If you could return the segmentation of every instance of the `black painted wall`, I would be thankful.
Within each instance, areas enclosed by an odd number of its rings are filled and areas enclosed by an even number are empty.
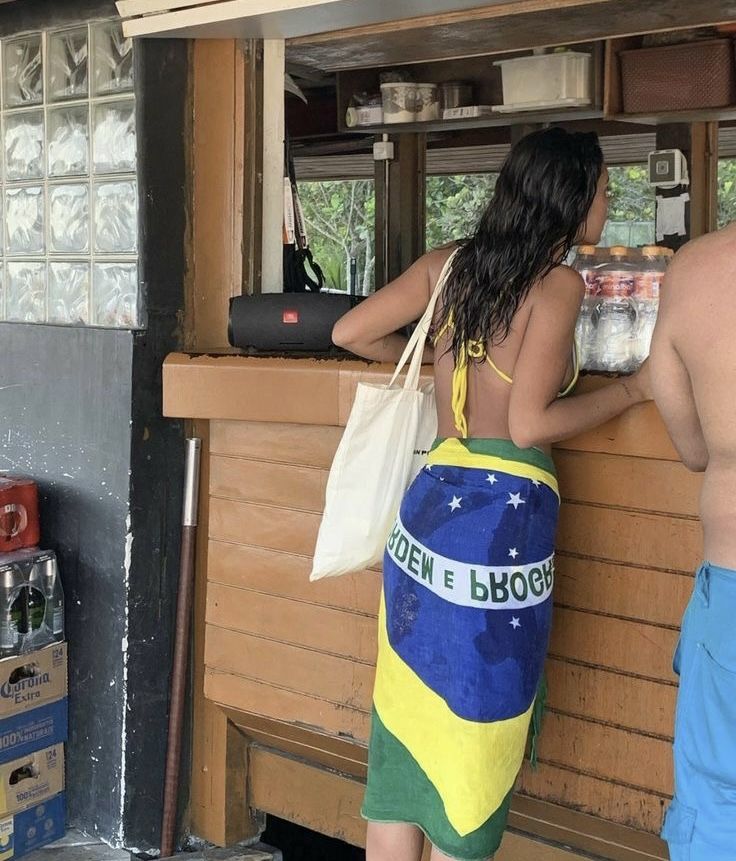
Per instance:
[[[181,347],[179,323],[183,302],[185,219],[185,145],[188,45],[183,41],[156,40],[137,44],[138,147],[141,218],[141,276],[144,284],[146,329],[138,332],[0,323],[0,470],[25,472],[38,478],[42,495],[42,542],[58,551],[67,600],[67,635],[70,646],[70,737],[67,751],[69,823],[115,844],[143,850],[158,846],[167,714],[168,678],[178,560],[184,427],[161,417],[161,364],[166,353]],[[0,36],[116,15],[113,2],[25,0],[0,7]]]

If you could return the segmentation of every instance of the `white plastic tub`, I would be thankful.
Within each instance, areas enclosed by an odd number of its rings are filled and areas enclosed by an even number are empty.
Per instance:
[[[408,82],[381,83],[381,91],[383,110],[383,120],[385,124],[396,123],[413,122],[416,118],[417,84]]]
[[[503,106],[498,106],[500,110],[527,110],[539,107],[552,107],[556,105],[586,105],[592,103],[591,55],[581,52],[567,51],[558,53],[542,54],[496,61],[494,65],[501,67],[503,90]]]

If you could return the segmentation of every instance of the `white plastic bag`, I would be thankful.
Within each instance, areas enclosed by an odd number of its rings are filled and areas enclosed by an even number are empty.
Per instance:
[[[369,567],[381,559],[386,541],[405,491],[426,461],[427,453],[438,432],[433,382],[419,384],[422,356],[437,300],[449,270],[452,254],[443,269],[426,310],[413,333],[388,385],[359,382],[353,406],[331,468],[326,489],[326,504],[317,540],[310,580],[339,575]],[[396,382],[407,361],[409,365],[403,387]]]

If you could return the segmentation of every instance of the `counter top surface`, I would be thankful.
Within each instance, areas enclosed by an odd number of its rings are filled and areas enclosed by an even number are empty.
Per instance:
[[[172,353],[166,358],[163,368],[163,412],[167,417],[344,426],[349,414],[357,384],[362,381],[386,382],[393,371],[393,366],[351,358],[317,357],[256,357],[226,353]],[[621,416],[573,440],[564,443],[561,447],[673,460],[679,459],[653,403],[633,407]],[[578,385],[579,392],[605,385],[605,378],[584,376]],[[431,377],[431,367],[425,366],[423,376]]]

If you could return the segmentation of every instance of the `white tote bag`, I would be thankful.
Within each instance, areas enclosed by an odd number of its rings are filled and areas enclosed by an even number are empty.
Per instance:
[[[438,432],[433,382],[419,383],[424,347],[438,297],[450,268],[451,255],[443,269],[426,310],[415,329],[388,385],[359,383],[351,412],[331,467],[326,489],[326,504],[318,535],[310,580],[339,575],[369,567],[381,559],[386,541],[406,489],[425,463],[428,451]],[[408,362],[408,370],[402,386],[398,383],[399,374]]]

